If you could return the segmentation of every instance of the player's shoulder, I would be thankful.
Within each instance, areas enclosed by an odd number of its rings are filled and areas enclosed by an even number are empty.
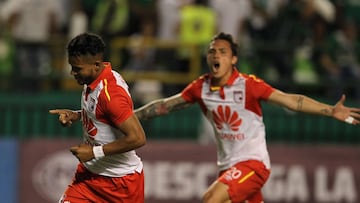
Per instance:
[[[195,85],[195,84],[199,85],[203,83],[204,81],[210,78],[210,74],[206,73],[207,74],[204,74],[200,76],[191,82],[190,84]]]
[[[264,82],[264,80],[254,74],[239,73],[239,77],[252,82]]]
[[[210,74],[208,73],[204,73],[206,74],[201,75],[196,79],[198,80],[202,80],[203,81],[210,78]]]
[[[196,81],[200,83],[206,82],[210,82],[212,77],[210,73],[206,73],[198,77]]]
[[[128,89],[128,85],[124,82],[122,82],[118,80],[114,80],[113,78],[109,78],[108,80],[103,80],[104,84],[99,95],[100,98],[109,101],[120,98],[127,97],[130,95]]]

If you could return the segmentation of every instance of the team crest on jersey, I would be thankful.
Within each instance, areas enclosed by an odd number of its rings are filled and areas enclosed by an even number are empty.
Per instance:
[[[95,107],[95,99],[90,97],[89,105],[89,109],[91,112],[94,111]]]
[[[233,97],[234,95],[234,101],[237,103],[242,103],[243,101],[243,91],[239,90],[241,91],[234,91]]]

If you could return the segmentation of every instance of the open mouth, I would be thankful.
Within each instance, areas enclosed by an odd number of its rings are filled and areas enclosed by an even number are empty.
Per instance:
[[[215,62],[213,65],[214,68],[217,69],[221,66],[220,65],[218,62]]]

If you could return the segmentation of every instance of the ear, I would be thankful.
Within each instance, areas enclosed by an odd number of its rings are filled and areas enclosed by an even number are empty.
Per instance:
[[[95,70],[98,71],[100,70],[100,63],[101,62],[97,61],[95,63]]]
[[[234,65],[236,65],[238,60],[238,57],[236,56],[232,56],[232,61],[230,62]]]

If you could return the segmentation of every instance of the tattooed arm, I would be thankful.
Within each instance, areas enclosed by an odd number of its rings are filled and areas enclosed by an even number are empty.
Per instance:
[[[144,119],[148,119],[157,116],[163,115],[173,111],[183,109],[191,105],[191,103],[186,102],[182,97],[180,93],[173,96],[166,98],[155,100],[139,108],[134,111],[137,116],[140,120]]]
[[[338,120],[348,122],[347,119],[352,116],[351,124],[359,124],[360,114],[360,108],[353,108],[344,106],[345,98],[344,94],[339,101],[333,106],[317,101],[304,95],[296,94],[291,94],[282,92],[276,89],[270,96],[268,100],[270,102],[287,108],[294,111],[320,115],[332,117]]]

